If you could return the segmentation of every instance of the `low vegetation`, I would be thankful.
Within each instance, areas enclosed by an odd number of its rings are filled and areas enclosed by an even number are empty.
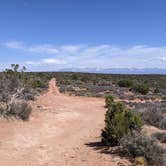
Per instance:
[[[120,80],[118,83],[119,87],[125,87],[129,88],[134,91],[134,92],[139,93],[143,95],[145,95],[149,92],[149,88],[147,84],[143,82],[139,83],[135,81],[129,80],[131,79],[125,79],[127,80],[123,79],[125,80]],[[159,93],[159,87],[158,90],[156,86],[154,92],[157,93]]]
[[[106,96],[105,101],[105,107],[107,108],[111,106],[113,104],[114,100],[113,96],[109,95],[110,96]]]
[[[143,134],[139,132],[133,132],[126,135],[120,140],[121,149],[123,153],[130,156],[135,157],[143,156],[147,161],[150,166],[165,166],[166,162],[166,149],[161,146],[157,144],[156,140]]]
[[[134,111],[126,109],[125,105],[119,102],[114,102],[112,95],[109,101],[109,95],[105,100],[107,107],[107,111],[105,117],[105,127],[101,134],[102,143],[107,146],[118,146],[121,153],[128,156],[135,158],[135,163],[145,165],[147,164],[151,166],[166,166],[166,148],[165,148],[158,144],[158,140],[162,143],[166,143],[166,133],[156,133],[151,136],[148,136],[141,131],[141,128],[143,124],[143,120],[147,124],[159,127],[165,129],[161,124],[164,119],[164,115],[165,111],[156,109],[155,107],[150,107],[154,109],[148,109],[141,112],[137,111]]]
[[[1,116],[6,117],[15,116],[13,117],[19,118],[23,120],[28,120],[29,117],[32,109],[31,108],[28,104],[26,100],[32,99],[33,101],[34,97],[34,94],[25,82],[26,78],[24,72],[27,69],[24,67],[21,69],[19,69],[19,65],[13,65],[15,64],[11,65],[11,69],[7,69],[2,73],[1,74],[2,76],[0,80],[0,112]]]
[[[47,89],[49,80],[55,77],[61,92],[79,96],[86,96],[105,97],[105,106],[107,110],[105,117],[105,127],[101,132],[102,143],[107,146],[119,146],[123,154],[136,158],[137,162],[146,162],[151,166],[162,166],[166,165],[166,150],[158,144],[160,143],[166,143],[166,132],[157,132],[150,137],[141,132],[143,124],[154,126],[163,130],[166,130],[166,88],[166,75],[122,75],[100,74],[78,73],[38,72],[40,73],[30,72],[25,72],[26,68],[24,67],[20,69],[19,65],[12,64],[10,69],[7,69],[0,73],[0,115],[5,118],[14,117],[18,119],[27,120],[29,119],[32,109],[28,103],[29,100],[34,100],[35,96]],[[114,97],[120,99],[124,102],[115,102]],[[142,103],[131,102],[138,98]]]
[[[142,122],[139,116],[135,114],[129,110],[125,108],[125,107],[122,103],[118,102],[115,102],[111,104],[113,105],[109,105],[108,109],[105,116],[105,127],[101,135],[103,144],[107,145],[108,146],[114,146],[118,145],[119,142],[122,137],[127,134],[133,131],[134,130],[140,130],[142,125]]]
[[[132,87],[134,83],[132,82],[134,81],[127,79],[126,81],[125,79],[123,80],[118,81],[118,85],[121,87]]]
[[[144,95],[146,95],[148,93],[149,89],[148,85],[144,83],[138,83],[140,84],[135,84],[132,89],[136,92],[140,93]]]
[[[67,93],[72,95],[81,96],[85,96],[104,97],[109,95],[110,94],[115,97],[117,98],[129,100],[132,99],[140,98],[145,99],[160,98],[164,98],[166,94],[166,83],[165,85],[166,80],[166,76],[164,75],[129,75],[107,74],[92,74],[88,73],[56,72],[25,72],[25,74],[26,84],[27,84],[34,89],[40,92],[46,89],[48,85],[48,81],[52,78],[56,78],[58,86],[60,87],[60,91],[64,93]],[[138,84],[146,84],[148,87],[148,93],[145,95],[141,93],[137,90],[134,90],[133,87]],[[128,85],[134,84],[130,87],[119,87],[118,83],[120,79],[123,84],[130,84]],[[154,93],[154,89],[157,87],[160,92],[161,93]],[[125,92],[129,90],[129,91],[132,90],[133,95],[129,95]]]
[[[157,132],[153,134],[152,137],[156,138],[158,140],[162,143],[166,143],[166,132]]]
[[[162,129],[166,130],[166,119],[165,115],[160,109],[160,107],[154,106],[150,106],[152,107],[147,107],[141,114],[141,116],[143,120],[146,124],[154,126],[159,128]]]

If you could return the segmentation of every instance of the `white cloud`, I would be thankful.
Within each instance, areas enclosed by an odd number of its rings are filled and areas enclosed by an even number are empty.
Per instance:
[[[32,61],[26,61],[25,64],[28,65],[40,65],[40,62]]]
[[[34,53],[50,54],[54,54],[58,53],[58,50],[52,46],[50,45],[44,45],[40,46],[35,46],[27,48],[25,49],[28,51]]]
[[[24,49],[24,44],[21,42],[16,41],[12,41],[10,42],[6,42],[1,44],[9,48],[16,49]]]
[[[73,53],[78,51],[84,46],[82,45],[63,45],[65,46],[60,46],[59,49],[63,52]]]
[[[8,48],[15,49],[16,49],[21,51],[33,53],[46,54],[54,54],[58,53],[58,51],[54,46],[46,44],[42,45],[28,46],[26,45],[22,42],[12,41],[8,41],[10,42],[6,42],[2,44]]]
[[[164,61],[166,61],[166,56],[164,57],[160,58]]]
[[[51,58],[47,58],[45,59],[41,59],[38,61],[26,61],[25,63],[28,65],[35,65],[36,66],[41,65],[39,66],[44,65],[48,64],[49,66],[49,64],[53,65],[51,64],[60,65],[65,64],[67,63],[63,60],[55,59]]]
[[[111,45],[61,45],[46,44],[40,45],[28,45],[24,43],[20,42],[6,42],[4,45],[8,48],[26,52],[31,53],[38,55],[38,54],[42,54],[44,57],[37,58],[37,60],[33,60],[32,55],[29,60],[25,62],[29,67],[34,66],[42,68],[42,66],[47,66],[63,68],[78,67],[82,68],[80,67],[110,68],[151,68],[155,67],[160,68],[166,68],[166,46],[156,47],[152,47],[144,45],[137,45],[128,47],[124,47]]]
[[[42,62],[48,64],[65,64],[66,62],[62,60],[55,59],[51,58],[46,58],[48,59],[42,59]]]

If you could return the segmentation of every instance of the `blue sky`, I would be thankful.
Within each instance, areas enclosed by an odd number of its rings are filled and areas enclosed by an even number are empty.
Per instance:
[[[8,66],[12,63],[18,63],[27,66],[29,70],[57,70],[63,68],[69,68],[76,67],[84,68],[88,67],[99,68],[166,68],[166,35],[166,1],[164,0],[0,0],[0,70]]]

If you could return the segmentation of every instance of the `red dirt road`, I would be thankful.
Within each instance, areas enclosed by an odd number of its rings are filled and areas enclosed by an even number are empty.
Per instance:
[[[61,94],[56,86],[55,79],[52,79],[49,84],[49,88],[48,92],[38,97],[36,101],[32,103],[33,112],[29,121],[28,122],[24,122],[16,120],[8,120],[0,119],[0,166],[118,166],[116,165],[124,166],[131,165],[128,161],[117,156],[113,156],[109,154],[101,153],[100,147],[96,146],[96,142],[100,141],[99,135],[100,137],[101,130],[104,126],[104,116],[105,112],[104,107],[104,100],[99,98],[73,97]]]

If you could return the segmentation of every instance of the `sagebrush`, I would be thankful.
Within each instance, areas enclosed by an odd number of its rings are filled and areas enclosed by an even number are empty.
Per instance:
[[[134,157],[141,156],[145,157],[148,162],[149,165],[152,166],[165,166],[166,164],[166,149],[159,145],[158,144],[155,139],[152,138],[143,134],[140,132],[133,132],[126,135],[120,140],[121,149],[124,154],[127,155]]]

